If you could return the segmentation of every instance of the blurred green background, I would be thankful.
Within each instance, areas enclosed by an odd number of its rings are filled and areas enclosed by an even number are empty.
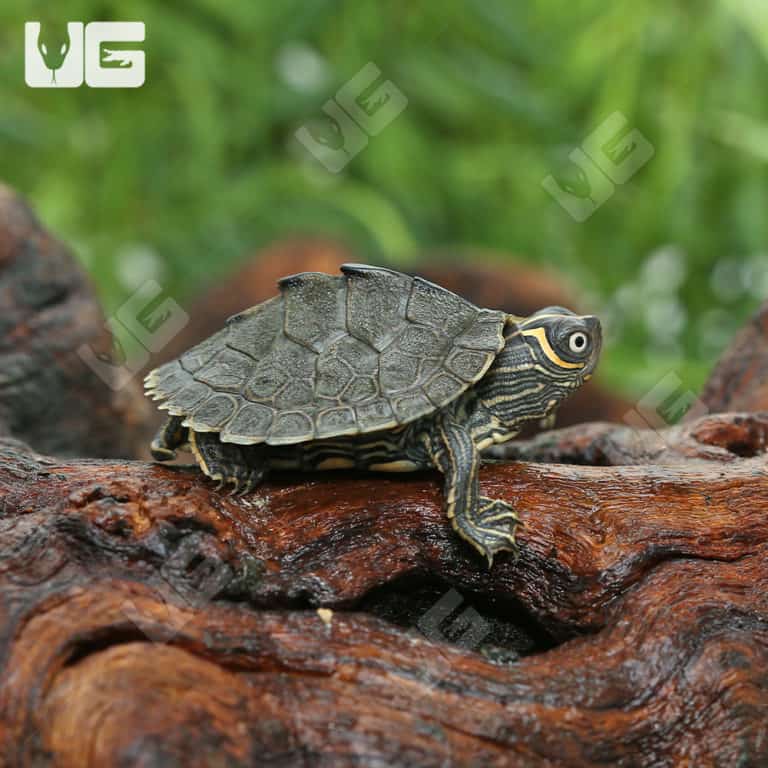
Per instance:
[[[244,0],[3,2],[0,6],[0,178],[26,194],[46,224],[71,243],[99,286],[107,308],[117,307],[147,276],[157,278],[180,303],[228,272],[246,253],[282,235],[306,233],[338,236],[372,260],[387,260],[407,267],[416,250],[444,245],[480,247],[556,270],[576,284],[584,306],[602,313],[612,339],[600,368],[624,393],[637,397],[669,370],[697,389],[723,345],[768,291],[768,7],[765,0],[682,1],[605,0],[420,0],[395,2],[308,0],[261,3]],[[23,25],[27,19],[62,25],[67,21],[140,20],[146,23],[147,82],[140,90],[30,89],[24,84]],[[409,99],[406,109],[337,174],[327,172],[294,138],[295,129],[322,114],[323,103],[370,61]],[[540,185],[548,174],[579,187],[567,154],[617,110],[653,144],[655,156],[582,224],[574,221]]]

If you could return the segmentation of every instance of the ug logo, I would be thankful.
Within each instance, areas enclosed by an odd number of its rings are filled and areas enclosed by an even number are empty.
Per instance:
[[[119,43],[136,43],[145,41],[145,24],[141,22],[92,22],[86,25],[81,22],[68,22],[66,35],[58,35],[42,30],[40,22],[26,22],[25,27],[25,81],[28,86],[34,88],[78,88],[85,82],[90,88],[137,88],[145,83],[145,53],[141,50],[119,48]]]

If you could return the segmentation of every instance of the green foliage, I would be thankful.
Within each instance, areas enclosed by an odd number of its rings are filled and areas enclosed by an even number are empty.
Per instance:
[[[341,237],[371,258],[405,264],[418,248],[443,244],[491,247],[559,270],[580,286],[586,302],[606,315],[613,343],[601,366],[615,383],[636,394],[671,369],[695,389],[722,344],[768,290],[768,98],[768,4],[748,1],[542,0],[417,0],[412,3],[313,0],[255,3],[251,0],[121,1],[70,0],[67,4],[4,0],[0,14],[0,177],[26,193],[47,223],[73,244],[112,308],[122,301],[142,274],[152,272],[181,301],[230,269],[243,254],[283,234],[322,233]],[[26,19],[61,24],[69,20],[143,20],[147,26],[147,83],[138,90],[32,90],[23,83],[23,23]],[[375,62],[408,98],[408,107],[338,174],[329,174],[293,138],[294,130],[320,114],[323,103],[368,62]],[[620,111],[654,146],[655,156],[584,223],[576,223],[541,187],[542,178],[562,173],[567,155],[614,111]]]

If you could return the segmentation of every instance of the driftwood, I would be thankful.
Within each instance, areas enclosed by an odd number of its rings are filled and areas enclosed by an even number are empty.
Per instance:
[[[761,308],[740,332],[725,351],[716,365],[701,395],[701,402],[711,412],[768,410],[768,355],[766,351],[768,344],[768,301]]]
[[[755,423],[750,459],[732,455],[671,465],[603,467],[525,463],[491,464],[481,475],[485,493],[514,501],[524,521],[519,559],[500,559],[491,571],[452,532],[440,509],[439,484],[434,476],[360,478],[345,474],[277,478],[248,499],[222,495],[194,469],[101,461],[64,462],[40,458],[14,442],[3,443],[0,482],[3,495],[1,578],[0,752],[9,766],[216,765],[527,765],[531,764],[762,765],[768,758],[765,712],[768,705],[768,481],[762,449],[767,418],[732,415],[699,422],[698,431],[733,436],[744,451],[744,419]]]
[[[599,423],[575,426],[520,441],[506,455],[517,460],[487,465],[480,475],[484,494],[512,501],[522,517],[519,557],[499,556],[492,569],[453,533],[441,510],[440,480],[436,475],[277,475],[250,497],[228,496],[194,469],[112,459],[49,458],[45,431],[17,426],[0,439],[0,767],[180,766],[527,766],[531,765],[754,766],[768,765],[768,476],[765,456],[768,420],[759,392],[767,350],[741,335],[704,391],[705,405],[745,403],[743,412],[708,415],[659,431]],[[33,406],[38,390],[0,389],[2,414]],[[84,383],[64,376],[62,397],[73,400]],[[86,432],[92,416],[82,408],[66,417]],[[122,436],[131,432],[117,412],[112,427]]]
[[[98,362],[112,353],[112,337],[90,283],[66,247],[42,228],[29,207],[9,189],[0,183],[0,434],[25,440],[39,450],[67,456],[136,457],[145,443],[150,412],[135,381],[119,387],[114,379],[114,368]],[[95,360],[102,376],[87,362]]]

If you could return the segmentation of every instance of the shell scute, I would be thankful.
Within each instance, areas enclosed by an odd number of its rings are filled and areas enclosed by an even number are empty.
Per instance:
[[[289,338],[317,352],[321,351],[327,343],[328,339],[346,332],[345,309],[344,302],[340,301],[341,295],[345,290],[344,282],[338,277],[317,273],[303,273],[286,279],[280,282],[285,304],[284,332]]]
[[[215,391],[239,393],[242,387],[243,381],[247,379],[255,365],[254,361],[246,355],[235,350],[225,347],[194,374],[195,380],[206,384]]]
[[[160,407],[180,416],[193,430],[219,432],[223,442],[282,445],[386,429],[409,423],[456,399],[481,377],[503,345],[504,313],[478,308],[458,296],[427,281],[386,269],[344,264],[341,277],[307,272],[280,281],[280,295],[230,318],[225,328],[191,349],[180,358],[153,371],[146,379],[147,393],[161,401]]]

